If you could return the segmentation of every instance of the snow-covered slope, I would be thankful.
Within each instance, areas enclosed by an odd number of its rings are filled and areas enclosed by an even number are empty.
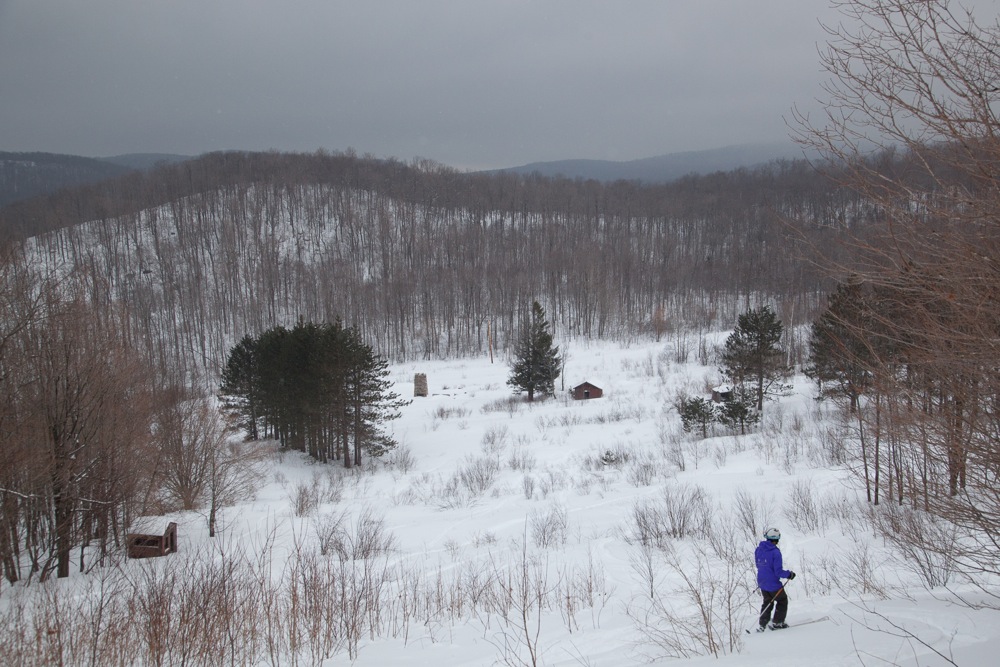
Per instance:
[[[414,372],[427,373],[430,396],[414,399],[391,428],[402,447],[385,461],[348,473],[288,454],[274,461],[254,500],[225,510],[219,537],[209,539],[204,516],[194,512],[151,521],[179,521],[181,551],[164,559],[126,562],[123,571],[131,582],[161,581],[171,570],[196,580],[207,564],[232,564],[231,578],[264,571],[284,612],[267,617],[260,597],[236,614],[242,645],[263,664],[274,664],[265,639],[276,632],[279,664],[289,664],[290,611],[311,604],[331,615],[301,614],[297,650],[300,664],[413,665],[539,665],[611,667],[652,663],[789,667],[803,665],[991,665],[1000,651],[1000,613],[957,602],[992,602],[953,573],[954,589],[925,590],[917,576],[873,535],[849,473],[828,465],[824,452],[838,432],[832,406],[814,401],[811,386],[800,376],[794,394],[767,405],[762,427],[745,437],[719,432],[705,441],[684,435],[672,404],[680,392],[703,395],[720,380],[714,368],[678,363],[670,342],[621,345],[565,340],[566,387],[600,377],[605,398],[574,402],[564,394],[531,405],[510,397],[506,364],[488,358],[410,363],[391,368],[398,393],[411,396]],[[799,575],[790,585],[789,631],[746,634],[755,625],[759,598],[754,586],[752,553],[762,526],[780,526],[785,564]],[[51,590],[87,589],[77,602],[102,590],[96,574],[72,580],[5,592],[2,610],[10,614],[14,599],[52,600]],[[313,602],[289,597],[295,580],[328,583]],[[335,555],[358,547],[367,525],[373,558],[342,559]],[[339,517],[341,529],[328,555],[319,555],[321,534]],[[355,635],[344,618],[354,612]]]

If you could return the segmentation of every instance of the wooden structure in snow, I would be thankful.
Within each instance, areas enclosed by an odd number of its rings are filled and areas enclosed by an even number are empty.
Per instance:
[[[573,398],[577,400],[583,400],[597,398],[601,398],[603,395],[603,390],[599,387],[589,382],[583,382],[583,383],[573,388],[571,391]]]
[[[170,522],[162,535],[135,533],[127,534],[127,549],[129,558],[137,559],[163,556],[177,551],[177,526],[176,522]]]
[[[733,388],[729,385],[724,384],[712,389],[712,401],[717,403],[726,402],[733,398]]]

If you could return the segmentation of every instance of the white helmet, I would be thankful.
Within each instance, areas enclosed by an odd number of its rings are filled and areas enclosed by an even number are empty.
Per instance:
[[[781,536],[780,531],[776,528],[772,527],[764,531],[763,535],[766,540],[773,542],[779,541]]]

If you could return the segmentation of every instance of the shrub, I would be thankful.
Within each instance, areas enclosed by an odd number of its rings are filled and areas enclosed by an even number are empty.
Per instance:
[[[533,470],[536,465],[536,459],[527,448],[521,447],[514,447],[508,459],[508,465],[512,470],[526,472]]]
[[[631,458],[631,452],[626,448],[618,444],[616,447],[607,449],[601,454],[600,460],[603,465],[613,467],[620,470]]]
[[[543,548],[550,548],[556,546],[561,546],[566,543],[568,532],[568,514],[566,508],[557,503],[553,503],[545,514],[533,513],[530,518],[530,526],[532,538],[536,546]]]
[[[946,587],[956,570],[954,556],[958,533],[954,525],[930,513],[890,503],[871,507],[871,518],[877,531],[894,549],[902,566],[917,574],[927,588]]]
[[[462,485],[474,496],[480,496],[486,492],[494,482],[500,471],[500,465],[497,460],[488,456],[475,458],[469,457],[458,473],[458,478]]]
[[[647,456],[642,456],[630,463],[626,471],[626,479],[636,487],[651,486],[658,475],[659,469],[656,463]]]
[[[384,518],[375,516],[372,510],[366,509],[361,512],[351,531],[344,514],[329,520],[336,524],[329,542],[329,548],[338,555],[341,561],[358,560],[365,560],[389,553],[396,548],[396,537],[386,531]]]
[[[807,480],[798,480],[792,485],[786,510],[786,516],[796,529],[802,532],[818,532],[826,528],[828,518],[822,510],[821,503],[817,501],[811,485]]]
[[[711,508],[708,496],[701,487],[684,484],[679,486],[668,485],[664,487],[660,500],[650,500],[638,501],[633,505],[632,514],[631,533],[627,536],[628,541],[647,546],[664,547],[669,539],[703,536],[710,526]]]

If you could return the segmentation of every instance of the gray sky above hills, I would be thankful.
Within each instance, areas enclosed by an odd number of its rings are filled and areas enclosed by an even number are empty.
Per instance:
[[[824,78],[817,50],[825,38],[820,22],[838,19],[825,0],[604,0],[293,0],[177,0],[151,2],[131,0],[0,0],[0,150],[53,152],[100,156],[139,152],[197,153],[224,149],[313,151],[353,149],[381,157],[425,157],[460,168],[491,168],[570,158],[623,160],[737,144],[780,141],[789,134],[784,121],[793,105],[813,109]]]

